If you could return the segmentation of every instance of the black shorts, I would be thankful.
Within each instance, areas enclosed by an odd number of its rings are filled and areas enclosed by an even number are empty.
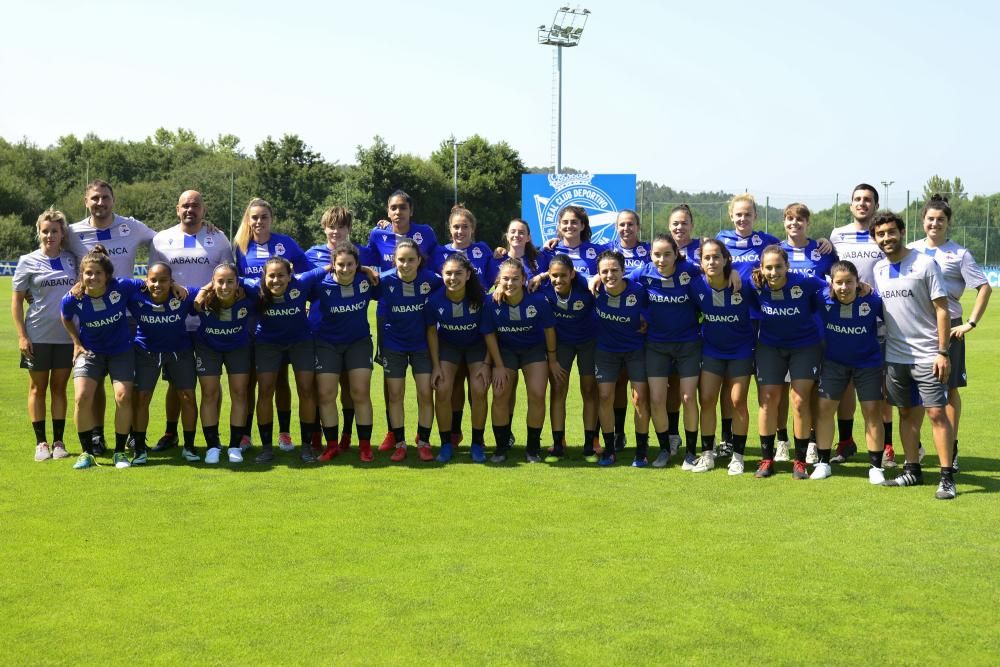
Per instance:
[[[196,381],[193,350],[189,349],[174,353],[155,353],[135,348],[135,383],[137,391],[152,392],[155,388],[161,369],[165,378],[177,389],[182,390],[194,389]]]
[[[949,349],[951,372],[948,383],[949,388],[967,387],[966,352],[965,338],[959,339],[953,337],[950,342]],[[962,324],[961,318],[956,318],[951,321],[952,327],[958,326]]]
[[[373,370],[373,347],[372,338],[368,336],[348,343],[334,344],[317,339],[316,344],[316,374],[340,374],[357,369]]]
[[[645,360],[645,350],[641,348],[625,352],[615,352],[602,350],[598,348],[595,353],[595,376],[599,384],[616,383],[623,369],[626,371],[629,381],[633,383],[639,382],[646,383],[647,379]]]
[[[577,363],[578,374],[582,377],[588,376],[593,377],[595,373],[596,338],[592,340],[577,344],[560,342],[557,343],[557,359],[560,365],[567,373],[571,372],[574,358]]]
[[[32,343],[33,356],[30,360],[21,355],[20,367],[31,372],[42,372],[57,369],[69,369],[73,367],[73,344],[58,344]]]
[[[451,344],[439,338],[439,361],[444,362],[446,361],[457,366],[461,365],[463,361],[467,364],[478,363],[483,363],[487,357],[487,352],[484,340],[480,341],[469,346],[465,347],[459,347]]]
[[[252,356],[252,348],[249,344],[239,348],[223,352],[217,351],[201,342],[196,342],[194,350],[195,362],[195,371],[198,377],[204,376],[217,377],[221,376],[223,365],[229,375],[236,375],[249,374],[253,367]]]
[[[516,349],[508,347],[500,347],[500,353],[505,367],[509,370],[516,371],[524,368],[529,365],[541,362],[546,363],[547,357],[545,343],[540,343],[529,348],[521,349]]]
[[[405,379],[407,366],[412,367],[412,375],[430,374],[432,370],[432,364],[428,350],[422,350],[406,352],[383,349],[382,356],[382,365],[385,370],[385,377],[391,379]]]

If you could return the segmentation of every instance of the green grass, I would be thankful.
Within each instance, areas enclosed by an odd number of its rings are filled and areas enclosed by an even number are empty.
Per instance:
[[[910,663],[995,664],[999,653],[1000,474],[994,440],[997,401],[991,385],[1000,369],[1000,320],[990,314],[969,340],[971,386],[965,392],[959,496],[954,502],[934,501],[932,485],[911,489],[872,488],[860,456],[823,482],[793,482],[786,463],[771,480],[666,470],[604,469],[579,464],[476,466],[464,454],[447,467],[417,463],[361,465],[353,458],[310,468],[283,454],[274,468],[184,465],[175,450],[141,469],[73,471],[72,460],[36,464],[25,406],[26,374],[16,368],[16,339],[7,317],[0,326],[5,353],[0,412],[0,560],[6,568],[0,591],[0,663],[45,663],[389,663]],[[163,413],[156,399],[150,434],[160,433]],[[571,418],[571,442],[582,439],[577,418]],[[9,299],[10,279],[2,280],[0,299]],[[376,407],[376,435],[383,433],[381,409]]]

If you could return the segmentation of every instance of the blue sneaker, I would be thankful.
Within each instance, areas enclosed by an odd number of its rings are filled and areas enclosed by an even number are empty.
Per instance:
[[[644,468],[648,466],[648,460],[644,457],[642,458],[635,458],[632,463],[632,467],[639,468]]]
[[[453,446],[451,442],[446,442],[441,445],[438,456],[436,458],[437,461],[443,463],[447,463],[453,458]]]
[[[615,458],[613,453],[602,455],[598,462],[599,466],[608,467],[615,465]]]
[[[472,460],[476,463],[485,463],[487,459],[485,445],[481,444],[472,444],[470,450]]]
[[[85,452],[79,456],[73,467],[75,469],[84,469],[97,466],[98,465],[93,455]]]

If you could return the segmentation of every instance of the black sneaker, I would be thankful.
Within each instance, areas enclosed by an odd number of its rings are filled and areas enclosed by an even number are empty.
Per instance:
[[[922,485],[923,481],[922,473],[919,468],[915,469],[909,464],[904,464],[903,472],[893,479],[884,481],[882,486],[895,487],[900,487]]]
[[[273,448],[267,447],[262,450],[261,453],[256,456],[255,462],[259,464],[268,464],[274,462],[274,455]]]
[[[954,499],[957,494],[955,484],[952,478],[948,477],[942,477],[935,495],[935,499],[945,500]]]
[[[315,454],[314,454],[310,445],[305,443],[301,448],[300,459],[305,463],[314,463],[318,460]]]
[[[153,452],[162,452],[178,446],[179,442],[178,438],[176,434],[164,434],[157,442],[152,449]]]
[[[490,458],[490,462],[496,464],[503,463],[507,460],[510,449],[509,447],[498,446],[495,450],[494,454]]]
[[[724,458],[732,456],[733,450],[733,446],[731,442],[721,441],[716,448],[716,458]]]
[[[614,439],[614,448],[616,453],[624,451],[627,447],[627,443],[626,438],[624,433],[616,433]]]
[[[99,435],[95,435],[92,439],[92,454],[95,456],[103,456],[107,451],[107,444],[103,437]]]

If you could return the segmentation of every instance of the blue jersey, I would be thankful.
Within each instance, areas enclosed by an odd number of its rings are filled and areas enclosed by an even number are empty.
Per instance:
[[[820,336],[817,324],[817,315],[823,308],[823,293],[827,285],[819,279],[788,272],[786,283],[780,290],[771,290],[767,284],[751,293],[761,314],[759,340],[763,344],[778,348],[794,349],[820,343]]]
[[[191,338],[187,332],[186,323],[187,315],[194,313],[193,304],[198,292],[198,286],[188,287],[188,296],[183,300],[170,295],[164,303],[155,303],[147,289],[139,289],[130,297],[128,307],[137,324],[135,343],[139,349],[149,352],[158,353],[178,352],[191,349]]]
[[[559,295],[550,282],[541,290],[549,303],[555,319],[555,326],[558,342],[575,345],[593,340],[596,335],[596,316],[594,312],[594,298],[588,287],[587,280],[578,273],[571,285],[570,294],[564,298]]]
[[[464,249],[455,249],[453,244],[437,246],[434,251],[431,266],[437,273],[441,274],[444,263],[451,254],[460,253],[467,257],[474,268],[476,278],[486,287],[493,251],[485,242],[477,242]]]
[[[692,280],[687,287],[696,305],[702,314],[701,331],[704,356],[720,359],[744,359],[753,356],[754,346],[754,331],[751,319],[752,287],[750,283],[743,283],[741,290],[735,292],[729,285],[719,291],[711,287],[706,277],[702,275]]]
[[[775,237],[763,232],[755,231],[748,237],[742,237],[734,230],[726,230],[718,233],[716,239],[721,240],[730,252],[732,256],[733,267],[737,270],[743,282],[750,282],[752,270],[759,266],[762,252],[767,246],[779,244],[779,240]]]
[[[643,286],[648,294],[648,307],[649,325],[647,333],[647,339],[654,342],[686,342],[698,340],[699,335],[698,310],[688,290],[688,285],[699,277],[700,271],[696,266],[688,262],[678,262],[671,276],[662,276],[653,264],[648,264],[628,274],[628,279]]]
[[[382,345],[387,349],[399,352],[423,351],[427,349],[426,327],[423,313],[427,300],[431,293],[442,285],[441,279],[429,269],[419,269],[413,281],[407,282],[400,278],[396,270],[391,271],[382,277],[379,287],[377,313],[382,329]]]
[[[305,251],[305,256],[313,268],[327,267],[331,262],[331,248],[325,244],[314,246]],[[360,266],[367,266],[378,267],[378,263],[377,258],[372,257],[367,247],[363,247],[353,244],[359,255],[359,262]]]
[[[397,236],[390,226],[385,229],[375,228],[371,230],[369,237],[368,252],[379,268],[380,272],[388,272],[395,268],[393,257],[395,249]],[[409,230],[404,234],[399,236],[412,239],[417,245],[422,255],[428,260],[432,259],[437,243],[433,229],[426,225],[411,222]]]
[[[851,304],[842,304],[830,295],[826,296],[821,314],[824,326],[825,348],[825,358],[852,368],[865,368],[882,366],[883,361],[880,344],[877,335],[877,320],[882,317],[883,307],[881,298],[874,292],[864,297],[857,297]]]
[[[93,298],[84,294],[80,300],[68,293],[62,298],[61,305],[62,318],[66,320],[77,319],[79,327],[79,336],[84,348],[95,353],[114,355],[129,350],[132,345],[132,337],[126,314],[129,301],[144,283],[140,280],[116,278],[111,278],[102,297]]]
[[[236,262],[240,277],[251,278],[263,278],[264,267],[268,259],[274,256],[284,257],[290,261],[294,272],[303,273],[314,267],[296,242],[291,237],[281,234],[273,233],[265,244],[258,244],[251,239],[244,254],[238,247],[234,247]]]
[[[247,346],[250,341],[250,330],[252,319],[256,315],[259,298],[259,292],[251,281],[242,281],[244,297],[235,301],[230,307],[221,307],[218,312],[207,310],[198,313],[200,321],[196,334],[197,340],[216,352],[227,352]]]
[[[627,279],[624,291],[615,297],[611,295],[603,288],[595,298],[595,310],[597,317],[597,348],[608,352],[628,352],[642,348],[644,344],[644,336],[640,332],[644,312],[648,306],[647,292],[641,283]]]
[[[679,257],[697,265],[700,263],[700,241],[693,239],[685,246],[678,248]]]
[[[274,297],[267,306],[258,305],[258,318],[255,333],[257,342],[279,345],[292,344],[309,338],[313,335],[307,319],[307,310],[306,306],[311,294],[313,286],[321,281],[329,273],[321,267],[299,274],[292,275],[284,294]],[[266,289],[255,280],[248,284],[260,290]]]
[[[439,340],[459,348],[466,348],[483,341],[481,327],[484,305],[474,306],[466,298],[459,302],[452,301],[447,295],[446,287],[442,286],[431,294],[424,311],[425,327],[436,327]]]
[[[491,258],[488,266],[486,280],[483,287],[488,290],[495,284],[499,274],[500,266],[508,257],[506,256],[502,258]],[[536,258],[534,267],[533,268],[525,256],[519,259],[525,271],[528,280],[539,273],[539,269],[541,260],[541,254]]]
[[[597,275],[598,268],[597,263],[597,258],[606,248],[602,245],[587,242],[583,242],[575,248],[569,248],[560,242],[552,250],[546,249],[542,250],[539,255],[539,271],[546,271],[550,260],[556,255],[565,254],[570,258],[576,271],[587,277]]]
[[[641,268],[644,264],[651,262],[650,253],[651,249],[649,243],[641,242],[636,246],[632,248],[624,248],[621,244],[621,240],[616,237],[609,246],[608,249],[621,253],[625,260],[625,273]]]
[[[317,338],[333,345],[346,344],[371,336],[368,318],[368,306],[370,301],[377,296],[377,290],[365,272],[357,271],[350,285],[341,285],[333,274],[326,274],[323,279],[312,287],[310,298],[312,304],[310,309],[309,318]]]
[[[524,350],[545,343],[545,329],[555,327],[555,320],[548,302],[540,291],[532,293],[525,291],[522,300],[516,305],[511,305],[505,302],[499,303],[487,303],[483,317],[482,330],[484,334],[495,333],[500,347],[516,350]]]
[[[807,245],[801,249],[793,246],[786,240],[781,243],[781,247],[789,254],[789,268],[790,272],[821,278],[829,276],[831,267],[838,259],[836,252],[821,254],[818,248],[818,244],[815,240],[809,239]]]

